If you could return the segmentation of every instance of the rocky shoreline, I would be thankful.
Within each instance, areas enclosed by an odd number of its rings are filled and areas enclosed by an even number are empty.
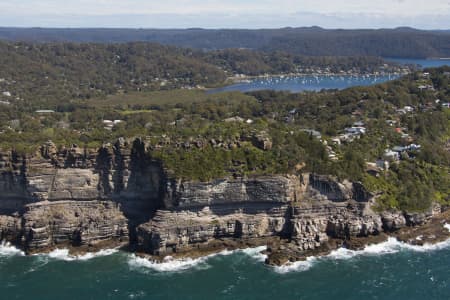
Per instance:
[[[390,237],[406,244],[416,246],[433,245],[450,239],[450,230],[443,225],[450,224],[450,209],[444,212],[434,216],[424,224],[413,227],[406,227],[390,233],[381,233],[377,235],[364,237],[354,237],[347,239],[343,239],[333,238],[324,243],[319,247],[311,250],[301,251],[292,241],[278,237],[246,239],[227,239],[215,240],[209,243],[207,247],[200,247],[183,252],[173,253],[170,256],[171,259],[195,259],[218,253],[222,251],[232,251],[263,246],[268,248],[260,253],[267,256],[265,263],[272,266],[281,266],[293,263],[299,261],[304,261],[311,257],[320,257],[328,255],[333,251],[342,248],[350,250],[359,251],[364,250],[367,246],[376,245],[387,241]],[[162,263],[167,256],[157,256],[142,252],[136,252],[137,256],[144,258],[157,263]]]
[[[159,161],[150,159],[146,152],[149,145],[139,139],[132,141],[120,140],[113,145],[105,145],[99,149],[89,150],[76,147],[58,150],[51,142],[44,145],[39,153],[24,157],[11,152],[0,152],[0,240],[11,243],[28,254],[43,253],[63,248],[68,249],[70,255],[78,256],[108,248],[119,248],[154,261],[162,261],[168,256],[175,258],[195,258],[223,251],[266,246],[267,264],[280,265],[306,259],[310,256],[321,256],[341,247],[359,250],[370,244],[383,242],[390,236],[407,243],[415,245],[436,243],[450,238],[449,231],[442,225],[450,223],[450,209],[436,205],[424,213],[408,213],[396,211],[378,213],[371,209],[377,197],[369,193],[360,182],[340,181],[330,176],[306,173],[236,178],[221,178],[207,182],[194,182],[171,177]]]

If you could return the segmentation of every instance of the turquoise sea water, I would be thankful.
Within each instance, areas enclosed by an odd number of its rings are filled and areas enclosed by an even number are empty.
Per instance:
[[[319,91],[323,89],[343,89],[355,86],[366,86],[384,82],[398,78],[400,76],[392,74],[384,76],[353,76],[349,75],[341,76],[332,76],[326,75],[314,76],[310,75],[304,76],[291,76],[259,78],[253,79],[246,82],[242,82],[209,91],[210,93],[214,93],[230,91],[236,91],[247,92],[261,90],[274,90],[295,92],[310,91]],[[432,67],[438,67],[446,65],[450,65],[450,59],[400,59],[386,58],[386,60],[393,61],[402,64],[412,64],[421,66],[425,68]]]
[[[368,247],[363,251],[357,252],[341,249],[324,258],[311,258],[306,261],[286,267],[278,268],[266,266],[263,262],[264,256],[258,253],[262,248],[228,252],[196,260],[180,261],[171,261],[158,265],[124,252],[101,253],[94,257],[71,258],[63,251],[54,252],[50,255],[26,257],[6,246],[0,247],[0,299],[99,299],[273,299],[393,299],[397,300],[432,299],[450,300],[450,242],[445,242],[433,247],[411,247],[391,240],[382,244]]]

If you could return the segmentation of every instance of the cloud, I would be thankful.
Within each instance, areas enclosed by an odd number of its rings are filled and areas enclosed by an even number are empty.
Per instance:
[[[353,28],[358,27],[383,27],[410,26],[424,28],[450,28],[450,2],[439,0],[348,0],[344,1],[330,0],[178,0],[151,1],[145,0],[64,0],[12,0],[0,2],[0,26],[102,27],[184,27],[227,28],[246,27],[250,28],[317,25],[327,27]]]
[[[137,0],[68,0],[64,1],[58,0],[12,0],[0,2],[0,11],[15,14],[29,14],[33,15],[44,14],[77,14],[100,15],[125,14],[169,14],[222,13],[244,13],[249,12],[263,14],[269,13],[274,14],[288,14],[293,11],[321,13],[376,13],[395,14],[416,15],[440,12],[450,13],[450,5],[448,1],[436,0],[357,0],[347,0],[343,1],[331,0],[229,0],[169,0],[159,1]]]

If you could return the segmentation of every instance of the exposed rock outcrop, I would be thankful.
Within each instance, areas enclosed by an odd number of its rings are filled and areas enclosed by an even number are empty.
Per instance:
[[[50,203],[41,203],[29,205],[23,217],[23,248],[30,252],[35,252],[44,249],[49,249],[58,245],[71,246],[92,245],[107,240],[116,240],[118,245],[128,241],[128,225],[127,220],[116,204],[111,202],[87,201],[61,201]]]
[[[243,178],[235,179],[227,179],[215,180],[211,182],[177,182],[172,188],[174,192],[171,197],[165,200],[166,205],[174,207],[197,207],[224,204],[231,205],[235,203],[259,203],[263,202],[268,203],[286,203],[295,202],[299,199],[302,192],[302,186],[297,176],[274,176],[270,177]]]
[[[0,215],[0,241],[4,241],[11,242],[16,244],[20,243],[21,234],[22,230],[21,220],[19,217],[11,216]]]
[[[359,182],[340,181],[330,176],[311,174],[262,176],[218,179],[208,182],[187,181],[172,177],[164,170],[163,162],[152,159],[148,153],[149,145],[139,138],[131,142],[120,138],[114,145],[103,145],[100,149],[92,150],[73,145],[69,148],[58,148],[51,142],[46,143],[35,155],[21,156],[14,152],[0,152],[0,239],[9,241],[30,252],[44,251],[61,245],[77,247],[88,247],[103,244],[120,245],[129,241],[132,246],[140,251],[160,256],[176,254],[241,244],[259,245],[274,241],[279,243],[270,247],[269,263],[280,263],[290,260],[304,259],[306,253],[324,253],[342,245],[355,248],[361,247],[370,240],[381,240],[385,238],[384,232],[399,232],[413,226],[428,223],[431,217],[442,210],[438,206],[425,213],[407,213],[395,211],[376,213],[371,210],[374,197]]]
[[[0,152],[0,231],[2,239],[10,240],[25,249],[32,251],[49,248],[62,243],[73,245],[88,245],[109,239],[123,242],[129,237],[135,238],[133,231],[138,224],[150,219],[155,210],[162,207],[164,180],[164,175],[160,163],[147,156],[145,143],[140,139],[130,142],[121,139],[114,145],[105,145],[98,150],[84,149],[74,145],[70,148],[58,149],[53,143],[49,142],[42,146],[37,154],[22,156],[14,152]]]
[[[140,250],[156,255],[164,255],[177,252],[185,252],[193,249],[202,248],[207,248],[209,243],[217,239],[230,238],[241,238],[245,239],[269,237],[282,235],[287,233],[286,215],[288,212],[288,205],[260,204],[254,205],[243,205],[217,206],[213,208],[205,207],[200,210],[164,211],[158,211],[155,217],[149,222],[139,226],[138,230],[139,244]]]

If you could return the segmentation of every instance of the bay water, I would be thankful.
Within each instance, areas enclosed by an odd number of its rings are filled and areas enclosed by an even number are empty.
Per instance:
[[[381,83],[399,78],[398,74],[386,75],[315,75],[293,76],[272,76],[255,78],[212,90],[208,93],[214,93],[234,91],[247,92],[262,90],[266,90],[289,91],[295,93],[305,91],[319,91],[323,89],[343,89],[358,86],[366,86]],[[386,58],[386,60],[398,63],[404,65],[415,65],[423,68],[438,67],[446,65],[450,65],[450,59],[406,59]]]

